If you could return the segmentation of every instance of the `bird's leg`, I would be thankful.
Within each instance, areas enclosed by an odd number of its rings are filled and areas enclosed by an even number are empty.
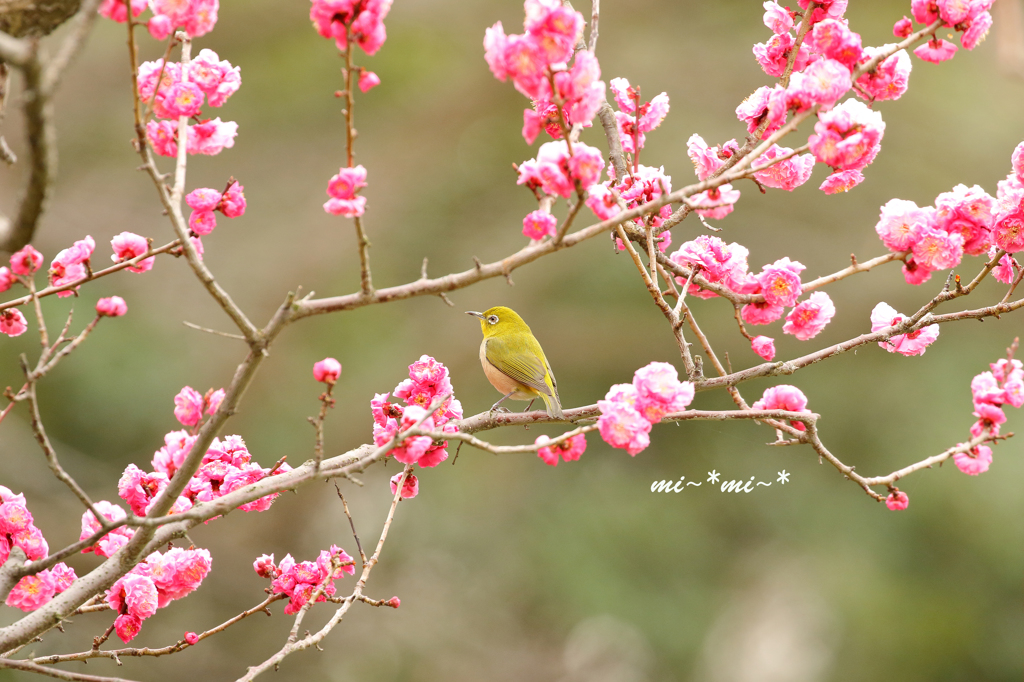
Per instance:
[[[529,412],[532,405],[535,401],[537,399],[532,399],[523,412]]]
[[[489,412],[494,412],[499,406],[502,402],[510,397],[517,392],[514,390],[504,396],[495,403],[492,407]]]

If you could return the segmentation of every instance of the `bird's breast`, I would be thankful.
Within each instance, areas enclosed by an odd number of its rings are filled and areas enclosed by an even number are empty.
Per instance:
[[[488,361],[486,355],[487,338],[481,343],[479,355],[484,372],[488,380],[503,396],[515,391],[511,398],[515,400],[531,400],[540,395],[535,390],[522,384],[503,373]]]

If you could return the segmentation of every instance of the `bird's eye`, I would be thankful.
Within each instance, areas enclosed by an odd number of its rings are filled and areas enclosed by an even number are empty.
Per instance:
[[[487,319],[490,324],[495,324],[498,322],[499,318],[495,315],[490,315]]]

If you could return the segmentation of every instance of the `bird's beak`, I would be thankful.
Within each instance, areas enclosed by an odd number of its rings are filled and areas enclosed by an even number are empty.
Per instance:
[[[481,319],[484,319],[484,314],[479,312],[470,311],[466,311],[466,314],[469,315],[477,317]]]

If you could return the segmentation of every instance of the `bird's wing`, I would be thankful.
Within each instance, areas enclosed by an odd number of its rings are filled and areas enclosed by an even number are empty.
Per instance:
[[[553,392],[545,381],[546,369],[546,361],[538,343],[532,337],[524,342],[512,342],[499,336],[487,339],[485,355],[488,362],[505,375],[539,392],[550,396]]]

